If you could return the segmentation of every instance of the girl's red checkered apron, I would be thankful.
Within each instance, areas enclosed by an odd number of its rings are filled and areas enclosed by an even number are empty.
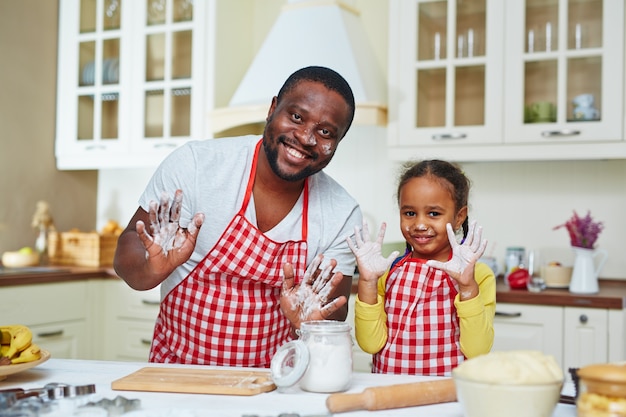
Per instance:
[[[457,293],[455,281],[442,271],[425,265],[423,260],[412,258],[410,252],[390,270],[386,283],[385,308],[387,315],[388,341],[381,351],[374,355],[373,366],[374,372],[383,373],[432,375],[448,375],[464,358],[458,342],[460,332],[459,323],[454,304],[454,299]]]

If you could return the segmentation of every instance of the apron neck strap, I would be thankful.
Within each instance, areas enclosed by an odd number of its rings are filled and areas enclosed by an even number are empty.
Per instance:
[[[251,169],[244,199],[242,204],[241,213],[243,215],[251,197],[254,185],[257,167],[258,157],[263,140],[261,138],[256,145],[252,163]],[[308,231],[308,178],[305,178],[303,192],[304,193],[303,200],[302,229],[302,240],[307,241]]]

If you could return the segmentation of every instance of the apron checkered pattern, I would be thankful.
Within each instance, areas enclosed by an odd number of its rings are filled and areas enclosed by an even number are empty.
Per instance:
[[[390,270],[386,283],[385,308],[387,315],[388,337],[386,345],[373,358],[373,372],[378,373],[431,375],[450,375],[453,368],[463,361],[464,357],[460,349],[459,341],[460,327],[454,304],[454,299],[458,291],[455,282],[443,271],[426,266],[421,259],[411,259],[409,254]]]
[[[301,277],[305,271],[307,250],[306,239],[307,229],[308,187],[305,181],[302,229],[302,240],[279,243],[268,238],[245,218],[244,214],[252,192],[257,157],[261,141],[257,147],[243,204],[218,241],[200,264],[164,298],[156,323],[150,357],[150,362],[187,363],[227,366],[268,367],[277,348],[290,339],[290,323],[281,312],[279,302],[282,283],[282,265],[287,262],[292,263],[297,277]]]

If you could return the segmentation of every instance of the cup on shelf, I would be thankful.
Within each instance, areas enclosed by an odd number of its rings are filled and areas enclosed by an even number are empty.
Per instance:
[[[541,271],[542,263],[541,256],[541,252],[538,250],[531,250],[528,252],[527,261],[526,261],[529,277],[527,285],[527,289],[532,292],[539,292],[545,289],[546,285],[543,277]]]
[[[556,106],[552,102],[546,101],[534,102],[530,107],[531,112],[530,117],[530,122],[537,123],[541,123],[556,122]]]

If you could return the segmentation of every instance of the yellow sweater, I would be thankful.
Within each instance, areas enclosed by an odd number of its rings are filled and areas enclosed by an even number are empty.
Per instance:
[[[455,298],[454,303],[460,323],[460,348],[467,359],[489,352],[493,344],[494,335],[493,324],[496,302],[495,298],[496,286],[494,274],[487,265],[479,262],[475,267],[475,278],[479,286],[479,294],[471,300],[460,301],[458,293]],[[387,341],[387,317],[384,307],[385,287],[388,271],[378,280],[378,292],[377,303],[372,305],[361,302],[357,295],[355,307],[355,336],[360,347],[367,353],[375,354],[383,348]]]

